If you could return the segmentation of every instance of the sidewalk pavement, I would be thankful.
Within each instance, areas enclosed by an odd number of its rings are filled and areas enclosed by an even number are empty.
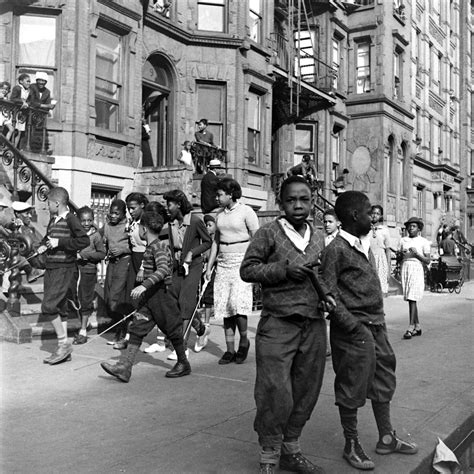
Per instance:
[[[214,321],[209,346],[199,354],[191,352],[192,375],[178,379],[165,379],[164,374],[172,365],[164,353],[148,355],[140,352],[130,383],[124,384],[107,375],[99,366],[99,361],[118,358],[119,353],[106,344],[102,336],[83,346],[76,346],[71,361],[57,366],[44,365],[41,361],[55,345],[53,340],[34,341],[30,344],[1,343],[1,431],[0,471],[6,473],[167,473],[258,473],[258,447],[253,425],[255,410],[253,391],[255,373],[254,338],[258,317],[256,313],[249,318],[251,348],[248,360],[242,365],[217,365],[225,347],[222,327]],[[460,295],[450,294],[445,290],[440,294],[426,292],[419,306],[423,335],[407,341],[401,338],[408,324],[408,306],[399,295],[386,298],[386,314],[389,336],[397,357],[397,388],[392,405],[392,422],[400,436],[415,441],[419,446],[419,453],[411,456],[395,455],[383,456],[374,454],[377,432],[369,402],[359,413],[360,440],[376,464],[375,473],[398,474],[413,472],[430,472],[430,460],[438,438],[445,439],[472,416],[474,395],[472,329],[474,282],[464,284]],[[315,463],[325,468],[327,473],[356,473],[342,458],[343,438],[334,401],[332,364],[328,358],[325,379],[320,398],[301,438],[302,451]],[[146,341],[153,342],[151,334]]]

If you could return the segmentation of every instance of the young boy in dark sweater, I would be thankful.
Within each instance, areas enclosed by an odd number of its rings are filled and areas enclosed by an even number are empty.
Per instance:
[[[79,271],[80,280],[78,286],[78,293],[79,307],[78,311],[80,318],[81,328],[74,338],[73,344],[83,344],[87,342],[87,330],[89,319],[93,310],[93,303],[95,295],[95,290],[97,282],[97,264],[106,257],[106,252],[103,239],[94,224],[94,212],[90,207],[84,206],[78,210],[77,214],[82,226],[89,237],[91,244],[77,254],[77,260]]]
[[[69,196],[67,190],[61,187],[55,187],[48,194],[48,204],[51,217],[45,236],[38,250],[40,254],[47,252],[46,261],[46,271],[44,277],[44,296],[41,308],[42,313],[50,318],[58,339],[58,348],[53,354],[44,359],[44,363],[54,365],[69,359],[72,352],[72,345],[68,343],[67,332],[68,299],[73,301],[77,282],[78,273],[76,261],[77,252],[89,246],[89,237],[76,216],[70,212],[68,206]]]
[[[336,199],[335,211],[343,227],[331,244],[323,250],[321,269],[325,284],[336,300],[336,309],[330,314],[332,359],[335,373],[335,396],[346,441],[343,456],[353,468],[364,470],[374,470],[374,463],[364,451],[358,440],[357,423],[357,409],[365,405],[366,398],[370,398],[380,437],[375,450],[379,454],[393,453],[414,454],[418,451],[416,445],[399,439],[392,427],[390,417],[390,403],[396,386],[395,371],[395,356],[388,340],[383,307],[383,296],[369,242],[365,237],[371,230],[371,205],[366,195],[356,191],[347,191]]]
[[[177,362],[173,368],[166,373],[166,377],[173,378],[182,377],[191,373],[191,368],[185,354],[184,343],[182,333],[182,323],[178,307],[174,299],[170,295],[169,289],[173,267],[170,249],[167,241],[160,241],[160,234],[164,222],[157,206],[152,202],[147,205],[141,217],[140,228],[140,235],[146,239],[147,244],[142,262],[143,272],[143,282],[131,291],[131,296],[137,303],[138,308],[129,327],[130,338],[127,349],[122,354],[117,364],[101,363],[102,368],[108,373],[123,382],[128,382],[131,376],[132,366],[143,339],[156,325],[172,343],[177,355]]]
[[[258,434],[260,447],[260,473],[273,473],[278,460],[282,469],[305,473],[324,472],[302,455],[299,440],[303,428],[310,417],[319,395],[324,374],[326,347],[326,327],[318,295],[309,278],[311,270],[307,265],[316,262],[323,247],[323,235],[314,232],[307,220],[311,207],[311,193],[307,180],[298,176],[292,176],[284,181],[281,188],[281,206],[285,215],[259,229],[249,245],[240,269],[241,276],[244,281],[261,283],[263,306],[255,340],[257,373],[254,393],[257,407],[254,429]]]

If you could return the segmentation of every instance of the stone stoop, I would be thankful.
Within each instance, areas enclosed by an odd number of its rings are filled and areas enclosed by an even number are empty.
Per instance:
[[[39,338],[43,339],[56,337],[52,324],[41,313],[41,303],[43,299],[43,283],[41,278],[38,282],[30,283],[25,283],[21,290],[20,299],[20,315],[16,316],[4,309],[0,313],[0,339],[18,343],[30,342],[34,338]],[[87,333],[94,335],[106,329],[111,323],[111,319],[103,315],[105,314],[101,298],[101,291],[98,291],[99,295],[99,302],[97,310],[93,312],[89,320],[90,329]],[[71,316],[68,321],[68,335],[72,338],[79,330],[81,325],[78,317]]]

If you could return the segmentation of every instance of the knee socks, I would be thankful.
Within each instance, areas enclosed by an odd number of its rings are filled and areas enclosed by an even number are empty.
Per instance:
[[[372,407],[378,430],[380,440],[384,436],[392,433],[393,429],[391,424],[390,413],[390,402],[380,402],[372,401]]]
[[[236,319],[234,315],[233,317],[229,317],[224,319],[225,340],[228,352],[235,352],[235,339]]]
[[[235,315],[236,325],[239,331],[240,337],[240,341],[239,345],[242,345],[242,342],[246,343],[247,339],[247,334],[248,320],[247,316],[238,314],[240,315]],[[244,346],[245,348],[245,343]]]
[[[353,439],[358,437],[357,426],[357,409],[352,409],[341,406],[339,406],[339,411],[341,423],[343,429],[344,437],[347,439]]]

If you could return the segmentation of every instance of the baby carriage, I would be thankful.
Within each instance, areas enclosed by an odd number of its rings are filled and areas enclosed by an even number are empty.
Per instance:
[[[432,263],[429,269],[428,278],[431,292],[440,292],[446,287],[451,294],[454,290],[456,294],[460,293],[463,282],[463,268],[462,264],[456,256],[442,256],[437,261]]]

